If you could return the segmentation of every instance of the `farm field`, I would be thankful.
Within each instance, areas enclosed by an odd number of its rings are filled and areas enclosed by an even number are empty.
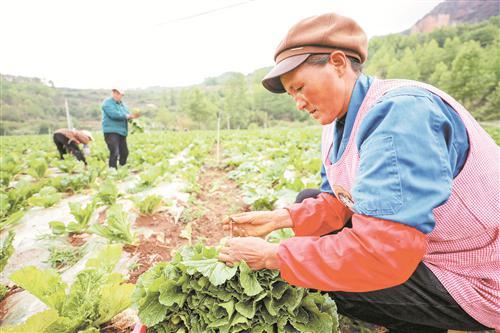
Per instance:
[[[0,137],[0,332],[130,332],[139,320],[158,332],[186,332],[185,327],[190,326],[193,332],[201,332],[211,324],[210,331],[233,332],[249,330],[263,332],[295,332],[311,330],[317,332],[338,332],[384,332],[383,328],[353,322],[337,317],[334,303],[326,296],[316,292],[288,286],[272,271],[251,274],[243,264],[236,268],[229,268],[216,261],[216,246],[227,237],[220,223],[225,216],[242,211],[275,209],[292,203],[300,189],[320,187],[320,127],[222,131],[219,145],[214,131],[133,133],[128,139],[130,153],[127,165],[116,170],[107,168],[108,152],[101,134],[96,134],[87,168],[70,155],[61,161],[50,136]],[[500,139],[499,128],[486,128],[498,143]],[[282,232],[269,235],[276,242],[291,233]]]

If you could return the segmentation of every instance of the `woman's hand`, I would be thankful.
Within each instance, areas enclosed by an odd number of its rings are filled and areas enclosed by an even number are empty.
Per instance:
[[[127,117],[127,119],[135,119],[140,117],[142,115],[139,113],[131,113],[133,114],[128,114]]]
[[[251,236],[262,237],[277,229],[292,227],[292,221],[288,212],[286,209],[279,209],[274,211],[256,211],[237,214],[230,216],[223,221],[223,229],[232,233],[232,236]]]
[[[240,261],[245,261],[252,270],[269,269],[279,269],[279,263],[277,255],[279,244],[272,244],[267,242],[261,238],[255,237],[237,237],[228,240],[224,246],[219,252],[219,260],[225,262],[227,265],[232,266]]]

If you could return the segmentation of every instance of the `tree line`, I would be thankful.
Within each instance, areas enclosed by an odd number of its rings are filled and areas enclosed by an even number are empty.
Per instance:
[[[500,16],[495,16],[486,21],[476,24],[466,24],[453,27],[442,28],[426,34],[418,34],[407,36],[399,35],[371,38],[369,45],[369,60],[364,71],[381,78],[402,78],[422,81],[433,85],[445,91],[459,101],[479,120],[500,120]]]

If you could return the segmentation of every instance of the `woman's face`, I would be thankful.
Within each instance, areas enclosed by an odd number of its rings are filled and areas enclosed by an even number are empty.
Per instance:
[[[338,71],[331,61],[325,64],[309,64],[306,62],[295,69],[281,76],[281,81],[288,94],[292,96],[295,100],[297,109],[306,111],[317,121],[323,125],[330,124],[336,119],[341,117],[347,112],[346,98],[348,98],[347,94],[346,83],[343,78],[338,75]]]
[[[115,90],[113,92],[112,90],[112,95],[114,100],[118,102],[120,102],[122,98],[123,94],[122,94],[119,92]]]

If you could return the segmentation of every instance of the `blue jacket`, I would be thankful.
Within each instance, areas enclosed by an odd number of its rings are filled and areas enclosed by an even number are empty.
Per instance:
[[[433,209],[443,204],[451,194],[451,184],[465,163],[469,148],[468,138],[465,126],[456,112],[437,96],[426,90],[418,88],[399,88],[385,94],[364,119],[358,130],[356,142],[359,151],[376,151],[376,154],[366,154],[360,162],[360,170],[369,169],[370,173],[359,174],[352,192],[356,204],[354,208],[357,213],[410,225],[425,233],[431,231],[434,227]],[[334,145],[331,151],[330,159],[333,164],[340,158],[345,150],[358,110],[370,86],[373,79],[364,75],[360,75],[355,85],[347,113],[344,119],[338,120],[334,129]],[[396,166],[399,171],[400,179],[397,185],[402,196],[403,207],[392,214],[383,213],[381,208],[397,196],[387,182],[392,179],[391,168],[386,164],[392,161],[390,154],[395,154],[397,158]],[[395,144],[395,151],[377,148],[377,141],[369,138],[381,133],[393,136]],[[321,171],[322,180],[321,191],[333,193],[326,177],[324,166]],[[364,209],[368,205],[372,208],[369,212]],[[368,195],[375,191],[377,196]]]
[[[102,128],[104,133],[115,133],[119,134],[123,136],[127,136],[128,132],[128,126],[127,115],[130,113],[126,105],[122,102],[117,102],[111,97],[104,100],[101,107],[102,111]]]

